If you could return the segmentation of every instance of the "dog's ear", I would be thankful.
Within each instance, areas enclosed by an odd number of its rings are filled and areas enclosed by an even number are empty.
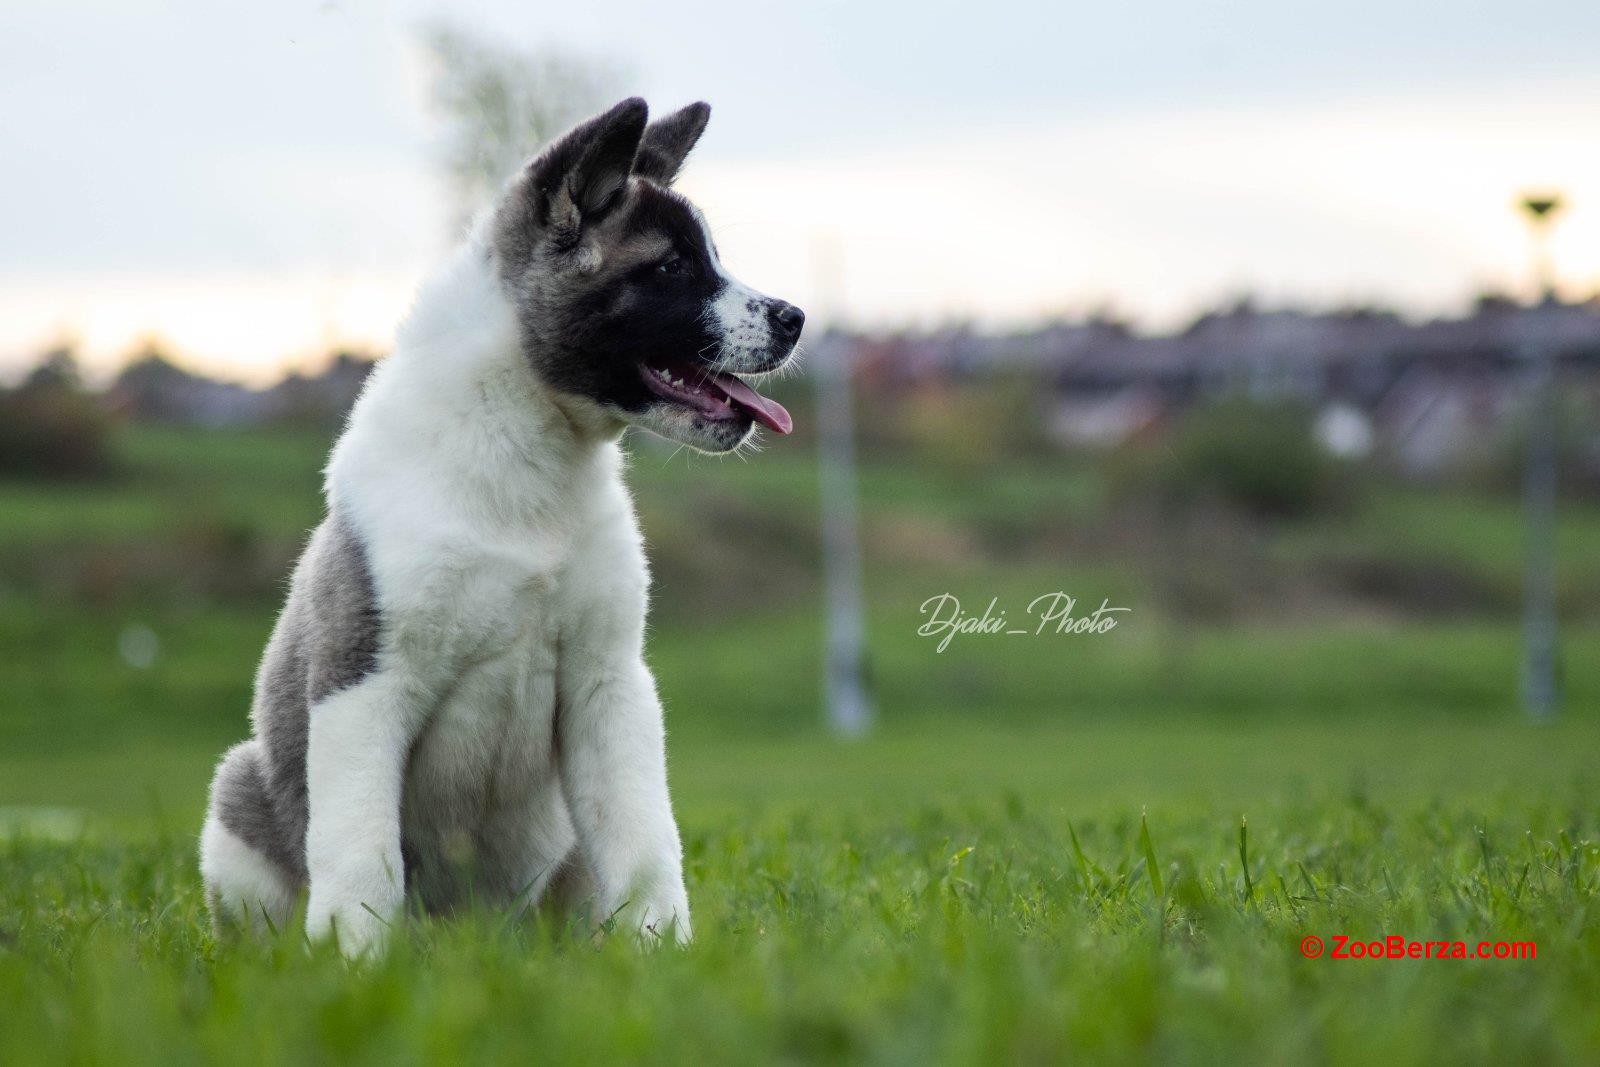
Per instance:
[[[584,226],[600,219],[620,198],[633,167],[649,114],[645,100],[636,97],[621,102],[602,114],[581,124],[554,143],[529,165],[530,189],[539,200],[541,220],[559,243],[575,242]]]
[[[651,124],[645,129],[634,166],[634,173],[663,185],[670,185],[676,177],[686,157],[702,135],[710,116],[710,105],[704,102],[697,102]]]

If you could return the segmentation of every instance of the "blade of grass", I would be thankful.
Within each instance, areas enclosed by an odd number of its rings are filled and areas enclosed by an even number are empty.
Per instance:
[[[1320,902],[1322,897],[1313,880],[1306,869],[1303,862],[1298,862],[1297,867],[1307,891],[1311,899]]]
[[[1071,844],[1085,892],[1092,889],[1091,868],[1070,820],[1067,824]]]
[[[1245,883],[1247,904],[1253,904],[1254,898],[1254,890],[1248,855],[1248,830],[1247,819],[1241,815],[1239,831],[1239,855]]]
[[[1146,864],[1147,870],[1154,894],[1158,900],[1164,901],[1165,895],[1164,887],[1157,860],[1149,832],[1146,815],[1142,811],[1141,822],[1140,843]]]

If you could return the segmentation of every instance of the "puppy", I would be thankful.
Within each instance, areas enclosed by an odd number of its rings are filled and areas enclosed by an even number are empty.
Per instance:
[[[650,939],[691,936],[679,838],[666,783],[662,710],[642,652],[648,575],[618,443],[625,426],[639,426],[704,452],[732,451],[759,425],[787,434],[789,413],[735,375],[774,372],[792,356],[805,317],[797,307],[747,288],[724,271],[702,214],[670,186],[710,116],[700,102],[647,126],[646,102],[630,98],[558,139],[514,178],[450,263],[422,289],[391,354],[373,372],[326,467],[327,516],[309,539],[256,679],[252,737],[226,753],[214,779],[199,858],[212,920],[222,927],[283,925],[305,888],[307,932],[356,955],[380,948],[409,894],[431,913],[476,900],[522,909],[553,893],[599,922],[614,920]]]

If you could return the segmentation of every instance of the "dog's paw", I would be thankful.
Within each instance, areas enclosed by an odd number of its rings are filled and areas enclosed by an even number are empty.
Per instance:
[[[319,943],[333,939],[341,953],[348,959],[366,958],[381,955],[387,946],[391,922],[361,903],[333,904],[313,898],[308,905],[306,920],[306,934],[311,941]]]
[[[648,903],[639,909],[635,917],[635,928],[640,941],[647,946],[671,943],[686,946],[692,939],[687,901],[672,901],[652,904]]]

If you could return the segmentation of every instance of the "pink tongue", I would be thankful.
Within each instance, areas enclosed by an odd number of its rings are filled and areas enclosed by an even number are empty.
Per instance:
[[[716,385],[728,396],[729,400],[752,415],[755,419],[778,434],[789,434],[794,426],[791,416],[781,404],[760,394],[742,381],[729,375],[717,374],[713,379]]]

